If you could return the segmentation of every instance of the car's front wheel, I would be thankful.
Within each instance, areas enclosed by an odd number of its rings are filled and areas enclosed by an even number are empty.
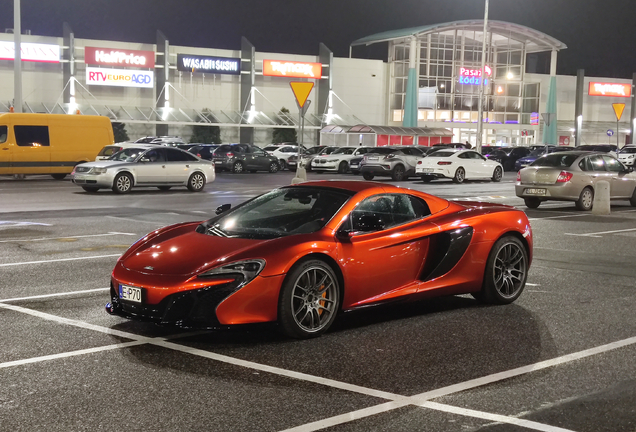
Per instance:
[[[591,210],[593,206],[594,193],[591,187],[586,187],[581,191],[579,198],[575,203],[575,205],[578,210],[587,211]]]
[[[271,162],[269,167],[269,171],[270,173],[274,173],[278,172],[279,168],[279,164],[275,162]]]
[[[492,177],[492,181],[496,182],[500,182],[502,178],[503,174],[502,169],[501,167],[497,166],[494,171]]]
[[[481,301],[497,304],[508,304],[513,302],[519,297],[525,286],[528,272],[528,255],[524,245],[516,236],[508,235],[499,239],[492,248],[488,258],[483,282],[482,291],[473,294],[474,297]]]
[[[323,261],[314,259],[302,262],[295,266],[285,279],[282,286],[279,300],[278,317],[280,328],[287,336],[300,339],[316,337],[326,332],[335,320],[340,304],[340,289],[338,279],[332,268]]]
[[[345,174],[348,170],[348,163],[345,161],[341,161],[338,167],[338,173],[341,174]]]
[[[200,192],[204,187],[206,182],[205,177],[202,173],[198,172],[194,172],[189,178],[187,184],[188,189],[193,192]]]
[[[115,193],[124,194],[130,192],[133,185],[133,180],[131,175],[127,173],[119,173],[115,178],[113,184],[112,189]]]

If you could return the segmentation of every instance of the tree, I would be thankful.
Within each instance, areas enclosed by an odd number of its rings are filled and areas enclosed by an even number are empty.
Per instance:
[[[193,126],[193,131],[192,135],[190,139],[190,143],[220,144],[222,143],[220,135],[220,126]],[[202,115],[199,115],[199,122],[206,122],[214,118],[210,110],[206,108],[202,111]]]
[[[114,137],[115,142],[124,142],[129,141],[129,137],[125,128],[125,124],[117,122],[113,122],[112,125]]]
[[[274,143],[297,142],[297,133],[296,129],[292,128],[273,128],[272,141]],[[282,117],[289,116],[290,111],[283,106],[279,112]]]

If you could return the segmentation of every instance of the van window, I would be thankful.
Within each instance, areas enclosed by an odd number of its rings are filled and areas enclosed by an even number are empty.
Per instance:
[[[6,126],[0,126],[0,143],[5,143],[7,139],[8,127]]]
[[[16,144],[20,146],[37,147],[50,145],[49,138],[49,133],[48,126],[18,126],[14,126],[14,131],[16,139]]]

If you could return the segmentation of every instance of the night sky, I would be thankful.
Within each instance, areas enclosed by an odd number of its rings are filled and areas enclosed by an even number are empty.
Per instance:
[[[359,38],[383,31],[467,19],[483,19],[485,0],[214,0],[21,0],[22,28],[31,30],[33,35],[62,36],[62,22],[69,22],[77,38],[114,40],[127,42],[156,43],[156,30],[161,30],[173,45],[231,49],[240,49],[240,36],[245,36],[260,51],[296,54],[317,55],[319,42],[324,42],[338,57],[348,56],[350,43]],[[583,68],[587,76],[631,78],[636,69],[636,0],[490,0],[489,18],[524,25],[543,32],[565,43],[569,47],[559,54],[558,74],[576,75],[576,69]],[[4,13],[0,15],[1,29],[13,28],[13,0],[2,0]],[[371,49],[354,48],[354,57],[381,58],[386,55],[386,44]]]

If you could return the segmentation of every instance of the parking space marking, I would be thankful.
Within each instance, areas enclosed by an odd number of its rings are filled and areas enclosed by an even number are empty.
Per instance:
[[[622,232],[627,232],[636,231],[636,228],[631,228],[629,229],[615,230],[599,232],[589,233],[580,234],[574,233],[565,233],[563,234],[573,236],[590,237],[602,237],[602,235],[607,234],[612,234]]]
[[[85,257],[67,258],[52,260],[46,260],[25,262],[9,263],[0,264],[0,267],[4,267],[24,265],[35,264],[49,263],[69,261],[83,260],[96,259],[111,257],[118,257],[123,254],[108,254],[110,255],[93,256]]]
[[[108,290],[111,288],[107,287],[108,288],[102,288],[86,290],[67,292],[39,295],[24,297],[13,298],[5,299],[0,299],[0,303],[4,302],[8,302],[30,300],[48,298],[73,295],[91,293],[99,292]]]
[[[102,234],[82,235],[74,236],[69,236],[50,238],[26,239],[1,240],[0,243],[11,242],[29,242],[40,241],[53,240],[75,238],[81,238],[98,237],[119,235],[132,236],[138,235],[134,233],[110,232]]]
[[[21,221],[0,221],[0,228],[9,227],[30,226],[53,226],[50,224],[33,222]]]

